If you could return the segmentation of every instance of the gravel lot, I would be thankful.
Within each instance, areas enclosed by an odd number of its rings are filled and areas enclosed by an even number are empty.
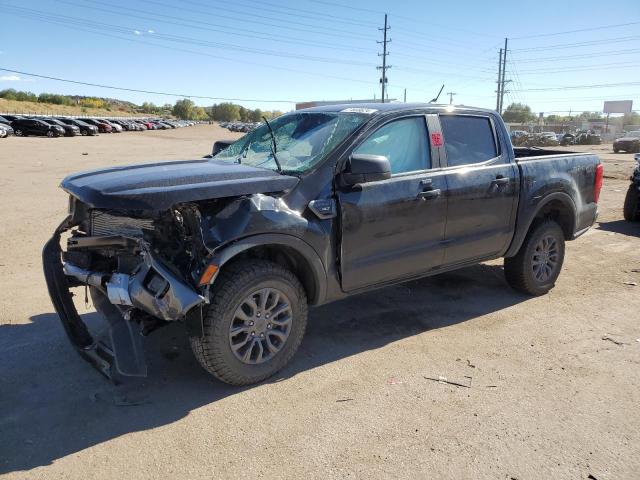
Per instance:
[[[389,478],[588,479],[638,479],[640,470],[640,226],[623,222],[621,208],[633,162],[631,154],[612,154],[610,145],[594,147],[606,165],[599,223],[579,240],[569,243],[564,270],[554,291],[535,300],[513,292],[505,283],[499,261],[366,294],[312,310],[307,336],[293,362],[277,379],[250,388],[234,389],[212,379],[196,364],[181,328],[165,327],[146,340],[151,374],[146,380],[113,387],[78,357],[68,343],[48,298],[40,264],[41,248],[65,213],[67,198],[56,186],[66,174],[80,169],[161,159],[195,158],[209,152],[213,140],[238,136],[212,125],[174,130],[69,138],[0,138],[2,208],[0,234],[0,473],[7,479],[56,478],[204,478]],[[465,388],[430,380],[439,376],[470,386]],[[79,300],[83,315],[96,315]]]

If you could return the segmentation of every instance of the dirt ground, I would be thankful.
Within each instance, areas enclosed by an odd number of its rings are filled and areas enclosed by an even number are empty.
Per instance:
[[[25,138],[0,139],[2,207],[0,217],[0,471],[6,479],[207,478],[335,478],[640,479],[640,226],[623,222],[621,208],[633,164],[632,155],[610,153],[611,146],[592,147],[606,163],[599,222],[585,236],[567,245],[565,268],[553,292],[541,298],[529,298],[512,291],[505,282],[499,261],[366,294],[312,310],[307,335],[293,362],[276,379],[248,388],[231,388],[209,377],[195,362],[181,329],[167,326],[146,339],[150,375],[146,380],[113,387],[76,355],[68,343],[47,294],[40,263],[41,248],[66,211],[67,198],[57,185],[67,173],[87,168],[144,161],[198,157],[209,152],[213,140],[233,136],[218,127],[206,125],[178,130],[57,139]],[[465,388],[426,379],[441,377],[470,386]],[[93,317],[92,309],[81,306],[81,314]]]

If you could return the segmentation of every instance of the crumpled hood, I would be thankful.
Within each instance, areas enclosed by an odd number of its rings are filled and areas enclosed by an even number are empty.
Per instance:
[[[60,183],[63,189],[91,207],[104,209],[165,210],[178,203],[250,194],[279,192],[291,189],[299,181],[296,177],[279,174],[271,170],[211,160],[186,160],[116,167],[83,172],[68,176]]]

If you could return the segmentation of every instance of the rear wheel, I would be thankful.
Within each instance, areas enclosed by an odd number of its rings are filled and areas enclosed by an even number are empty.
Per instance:
[[[637,188],[635,184],[631,184],[628,189],[625,197],[623,211],[623,215],[625,220],[630,222],[638,220],[640,216],[639,208],[639,197],[640,193]]]
[[[212,297],[203,322],[204,336],[191,338],[191,346],[198,361],[208,372],[224,382],[235,385],[245,385],[259,382],[273,375],[284,367],[297,351],[305,332],[307,319],[307,300],[305,291],[296,276],[288,270],[273,262],[262,260],[242,260],[228,266],[222,271],[214,286]]]
[[[535,296],[543,295],[553,288],[561,270],[564,258],[565,247],[564,234],[559,225],[554,220],[545,220],[533,225],[516,256],[505,259],[504,266],[505,275],[508,282],[514,289]]]

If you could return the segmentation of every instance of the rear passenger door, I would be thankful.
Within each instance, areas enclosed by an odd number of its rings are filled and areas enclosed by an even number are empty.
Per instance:
[[[444,143],[442,164],[446,173],[448,193],[447,220],[445,231],[445,265],[454,265],[501,254],[509,245],[513,232],[519,183],[516,164],[511,163],[507,150],[500,147],[507,143],[496,128],[492,115],[440,114],[440,121]]]

